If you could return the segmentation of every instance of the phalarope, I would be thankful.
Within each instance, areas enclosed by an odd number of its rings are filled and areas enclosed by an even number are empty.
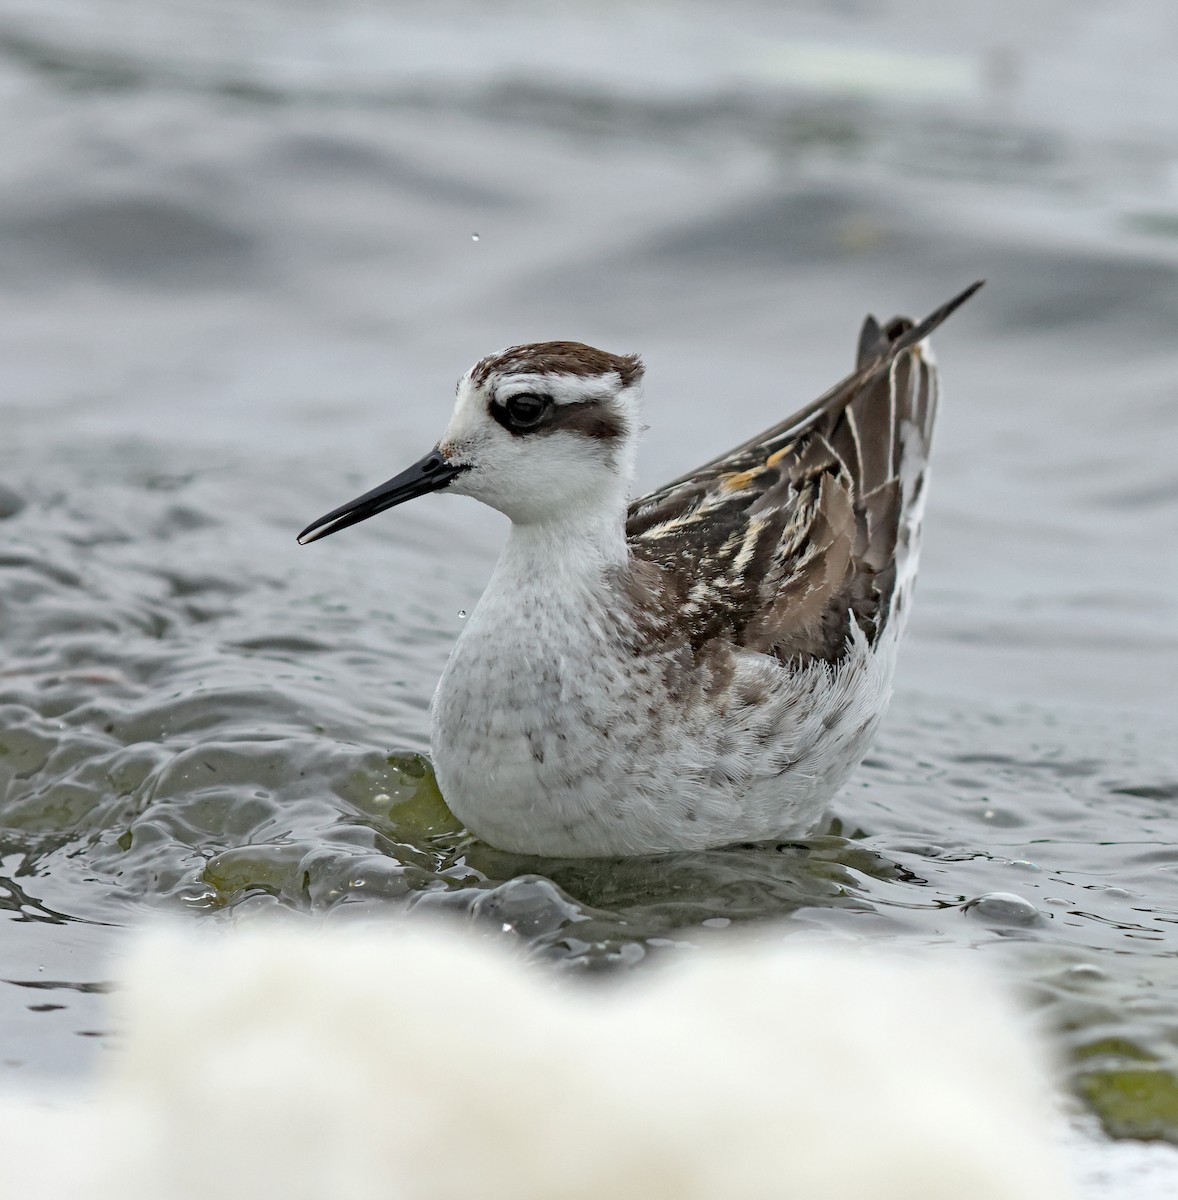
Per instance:
[[[635,502],[629,500],[640,422],[641,360],[569,341],[514,346],[481,360],[461,378],[450,425],[434,450],[396,477],[320,518],[298,536],[306,544],[424,493],[442,490],[479,499],[511,518],[511,532],[486,590],[458,639],[433,697],[431,746],[438,782],[450,808],[478,837],[505,850],[555,856],[632,855],[803,835],[814,827],[829,799],[865,754],[890,697],[896,650],[916,572],[938,377],[925,338],[981,285],[977,282],[918,324],[899,317],[882,327],[870,316],[861,329],[856,370],[827,393],[766,432]]]

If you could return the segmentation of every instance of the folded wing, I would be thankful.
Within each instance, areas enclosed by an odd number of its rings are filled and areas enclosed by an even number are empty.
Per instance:
[[[660,589],[677,610],[676,626],[688,629],[696,651],[715,639],[777,656],[784,661],[838,661],[846,652],[852,617],[872,644],[887,627],[919,524],[926,467],[937,403],[937,374],[923,339],[977,289],[979,282],[917,324],[898,317],[882,328],[869,316],[861,331],[856,370],[823,396],[782,423],[736,449],[633,503],[628,514],[627,534],[634,559],[658,571]]]

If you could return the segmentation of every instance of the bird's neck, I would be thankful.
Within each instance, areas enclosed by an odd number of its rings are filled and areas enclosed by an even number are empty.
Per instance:
[[[438,691],[458,692],[485,684],[487,675],[494,675],[500,690],[523,683],[546,662],[584,662],[603,653],[619,620],[617,587],[629,555],[621,513],[608,520],[549,521],[533,524],[514,524],[486,589],[460,636]]]
[[[491,583],[511,581],[511,586],[575,592],[585,589],[597,590],[604,581],[630,560],[625,530],[625,508],[610,506],[551,517],[541,522],[513,523]]]

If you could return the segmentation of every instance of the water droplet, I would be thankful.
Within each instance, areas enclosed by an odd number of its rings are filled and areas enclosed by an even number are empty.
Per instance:
[[[1100,981],[1108,977],[1105,971],[1095,965],[1086,963],[1078,963],[1067,969],[1066,976],[1071,979],[1085,981]]]
[[[1013,893],[993,892],[973,898],[962,905],[962,912],[996,924],[1025,926],[1036,923],[1040,917],[1035,905],[1025,898]]]
[[[471,240],[476,243],[480,241],[480,235],[476,232],[471,233]]]
[[[466,610],[459,610],[458,615],[458,619],[462,620],[466,619],[467,615]]]

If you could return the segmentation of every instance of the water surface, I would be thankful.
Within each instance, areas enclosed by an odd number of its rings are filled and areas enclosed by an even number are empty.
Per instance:
[[[1157,107],[1175,104],[1169,9],[1141,1],[1108,16],[1044,4],[1055,36],[983,37],[964,14],[928,29],[918,2],[846,12],[747,5],[739,23],[699,7],[543,16],[526,8],[458,9],[466,33],[426,9],[249,7],[216,13],[174,0],[149,29],[129,4],[72,5],[0,6],[1,167],[0,712],[0,1058],[10,1071],[79,1071],[105,1043],[101,996],[124,927],[160,907],[227,922],[275,907],[347,917],[443,909],[527,943],[565,969],[603,970],[702,945],[732,926],[764,922],[765,935],[898,939],[977,952],[1013,974],[1065,1054],[1071,1086],[1113,1133],[1178,1140],[1178,757],[1174,753],[1178,486],[1171,449],[1178,434],[1178,140]],[[892,709],[873,754],[834,804],[829,825],[807,841],[615,863],[524,860],[472,842],[446,812],[428,771],[428,700],[449,648],[490,571],[503,524],[471,502],[438,496],[302,550],[293,534],[311,519],[418,458],[444,428],[455,377],[478,356],[507,343],[567,336],[646,356],[649,425],[640,481],[650,487],[780,418],[848,369],[862,313],[924,312],[979,275],[989,286],[937,336],[945,387],[921,581]]]

